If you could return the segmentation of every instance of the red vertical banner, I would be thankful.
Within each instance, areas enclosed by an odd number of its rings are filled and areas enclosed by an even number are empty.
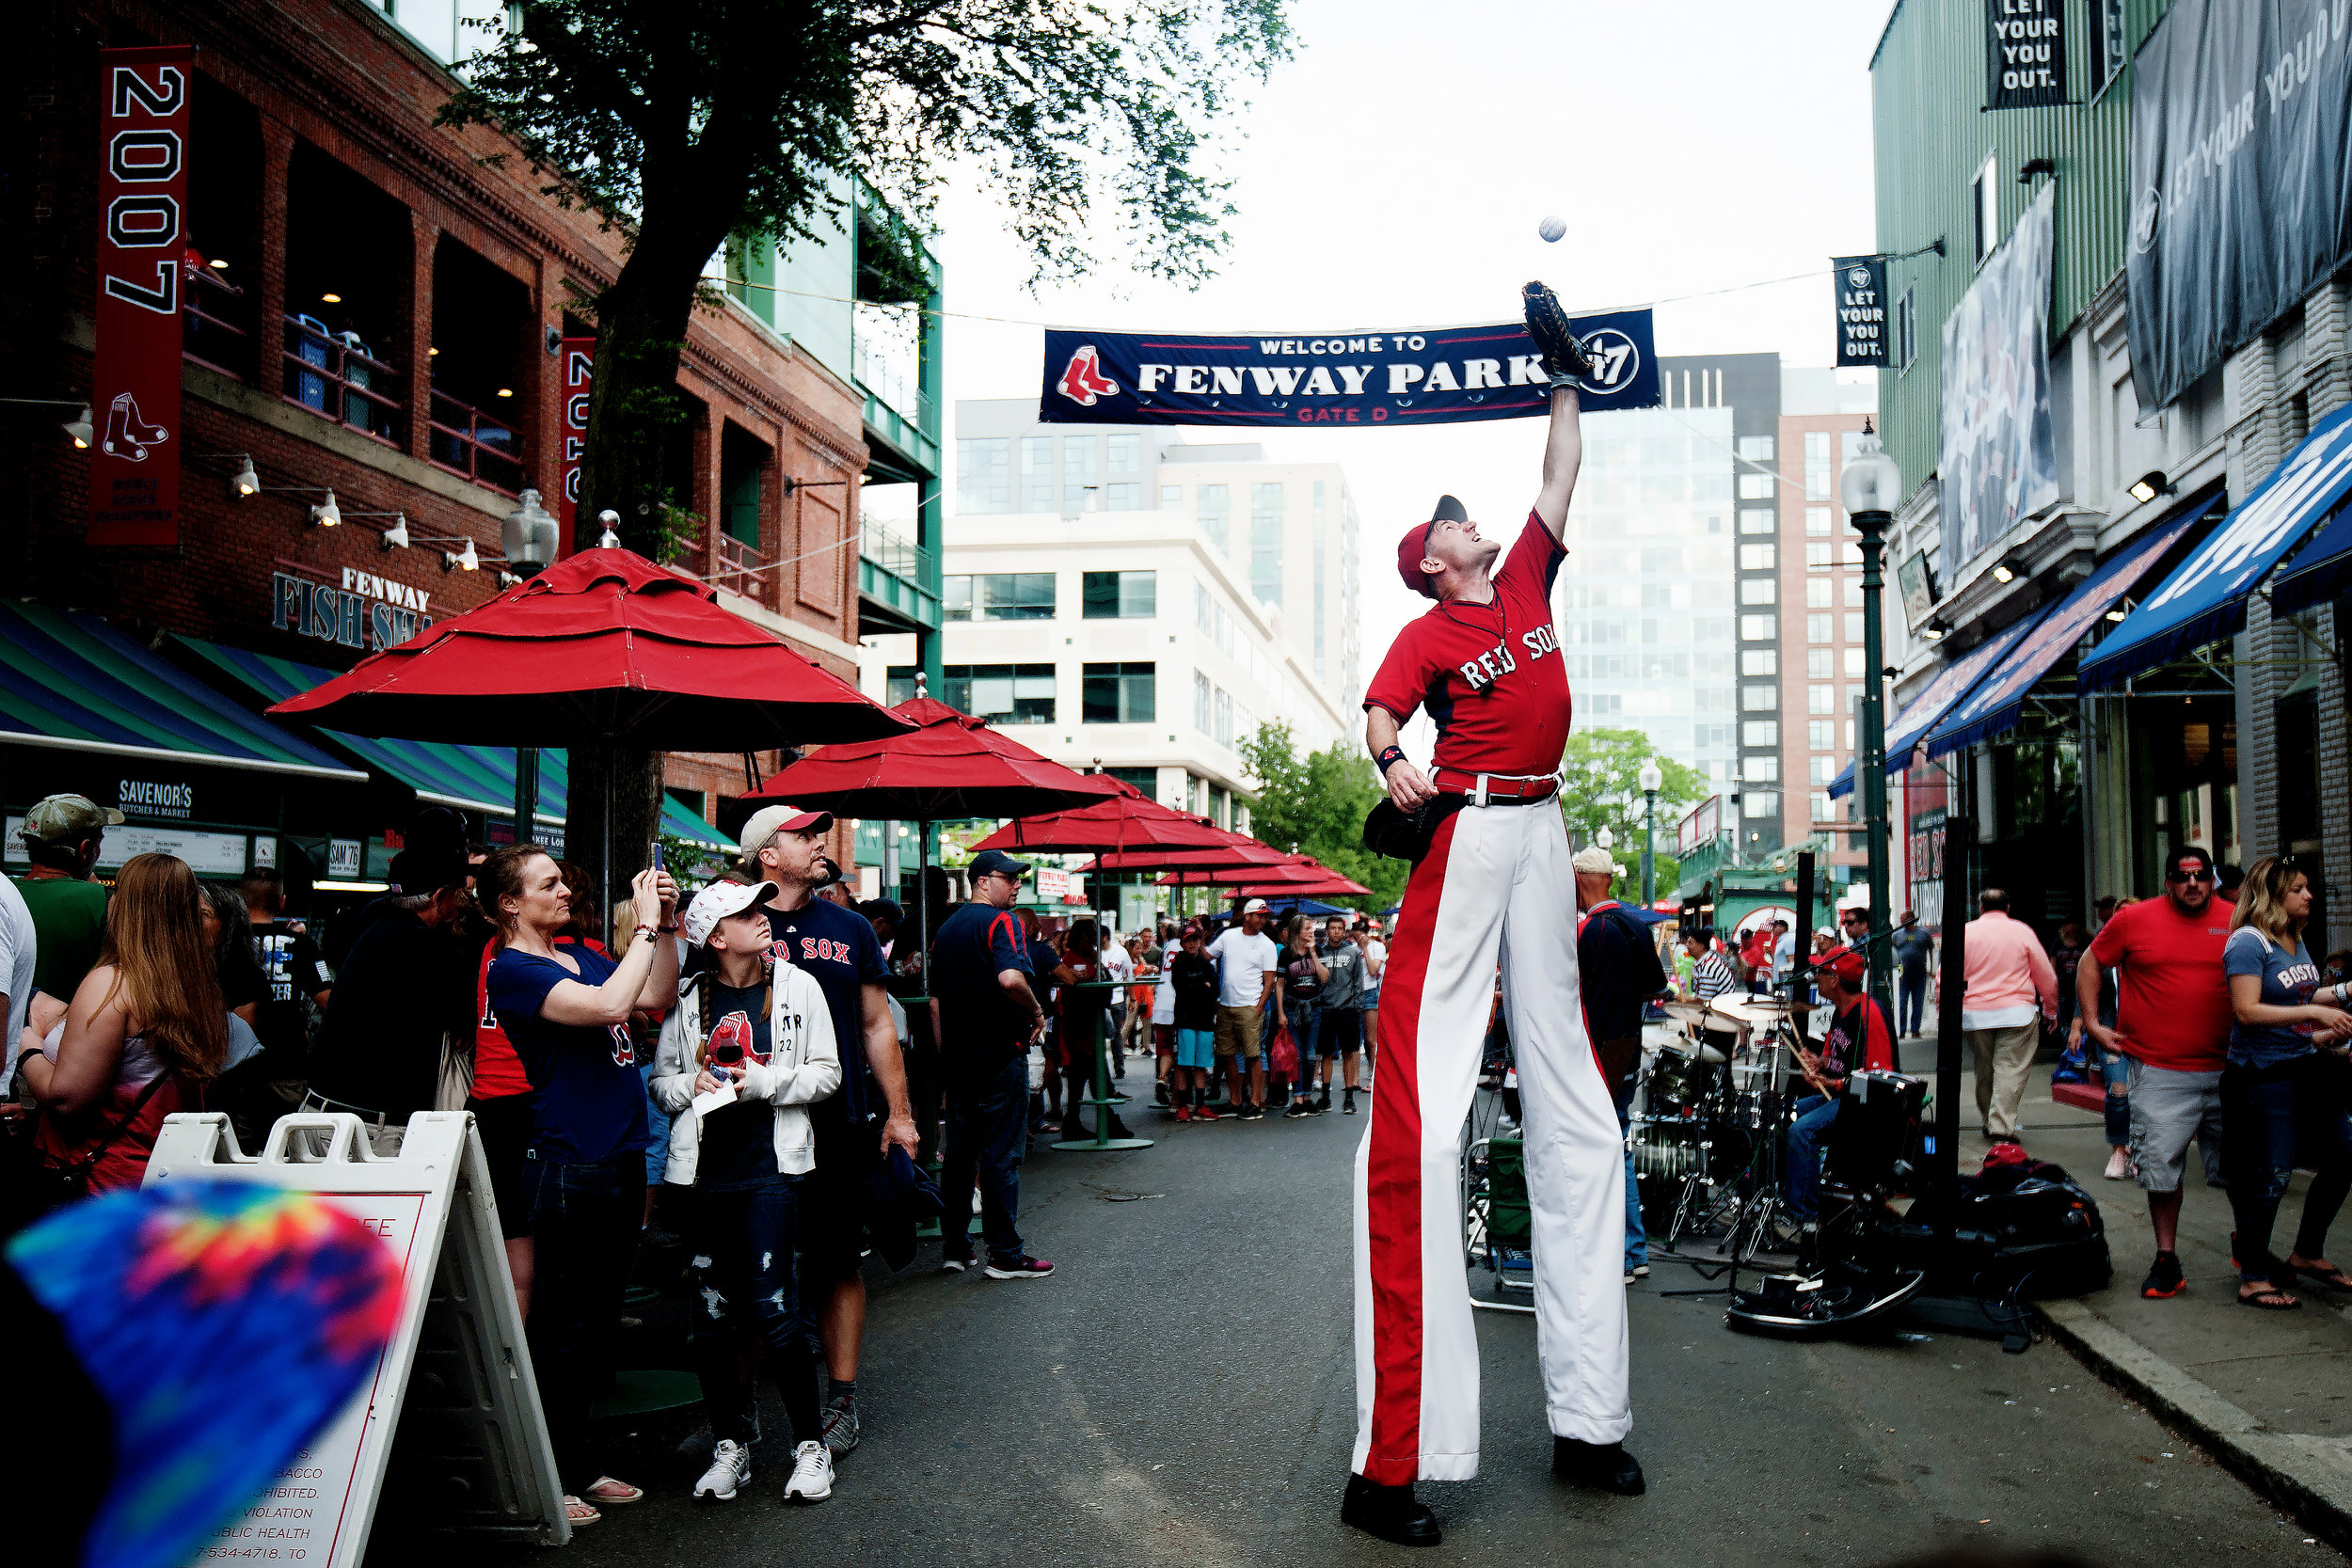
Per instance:
[[[100,285],[95,316],[89,545],[170,546],[178,543],[182,416],[182,289],[187,241],[185,218],[194,48],[183,45],[101,50]]]
[[[588,425],[596,340],[592,337],[568,337],[561,340],[562,389],[560,484],[559,495],[559,550],[567,554],[583,547],[586,541],[576,535],[581,467]]]

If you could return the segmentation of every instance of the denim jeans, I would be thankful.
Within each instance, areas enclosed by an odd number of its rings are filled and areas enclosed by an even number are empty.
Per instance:
[[[1790,1215],[1803,1224],[1818,1221],[1819,1196],[1821,1180],[1821,1137],[1836,1117],[1838,1106],[1836,1099],[1812,1094],[1798,1100],[1793,1107],[1794,1117],[1787,1135],[1788,1157],[1787,1201]]]
[[[2296,1164],[2308,1164],[2315,1171],[2305,1199],[2294,1250],[2308,1259],[2326,1258],[2327,1233],[2352,1185],[2352,1120],[2347,1119],[2334,1064],[2312,1053],[2265,1069],[2233,1065],[2224,1069],[2220,1085],[2228,1187],[2236,1230],[2236,1254],[2242,1279],[2287,1283],[2274,1269],[2269,1244],[2277,1212]]]
[[[602,1473],[588,1445],[589,1406],[611,1369],[623,1296],[637,1246],[644,1206],[644,1160],[642,1151],[632,1150],[604,1162],[578,1164],[547,1164],[533,1151],[525,1159],[524,1179],[534,1246],[534,1283],[526,1336],[562,1485],[567,1494],[583,1494]]]
[[[2127,1148],[2130,1142],[2130,1116],[2128,1096],[2129,1060],[2121,1051],[2101,1051],[2095,1041],[2085,1037],[2088,1050],[2104,1057],[2101,1071],[2105,1089],[2104,1109],[2104,1129],[2106,1140],[2112,1148]]]
[[[1904,969],[1900,974],[1899,995],[1899,1009],[1902,1021],[1899,1034],[1915,1037],[1920,1033],[1929,986],[1927,971]]]
[[[1024,1242],[1017,1229],[1019,1172],[1026,1148],[1027,1061],[1019,1056],[974,1083],[953,1074],[946,1084],[943,1126],[942,1217],[945,1256],[969,1256],[971,1197],[977,1184],[980,1193],[982,1232],[992,1261],[1007,1265],[1024,1257]]]
[[[1647,1262],[1646,1243],[1632,1151],[1629,1141],[1625,1156],[1625,1232],[1624,1252],[1625,1267],[1628,1272]],[[1622,1133],[1629,1132],[1629,1104],[1631,1093],[1629,1088],[1616,1097],[1616,1113]]]
[[[801,1323],[796,1297],[795,1236],[800,1181],[788,1175],[770,1185],[741,1190],[693,1193],[695,1255],[690,1272],[700,1309],[693,1317],[692,1335],[703,1401],[716,1439],[749,1444],[754,1432],[754,1386],[742,1376],[741,1327],[748,1317],[778,1388],[795,1443],[822,1439],[815,1363]]]
[[[1311,1083],[1313,1075],[1309,1067],[1315,1060],[1321,1007],[1318,1003],[1311,1001],[1292,1001],[1285,1004],[1290,1025],[1297,1049],[1300,1064],[1300,1079],[1302,1083]]]

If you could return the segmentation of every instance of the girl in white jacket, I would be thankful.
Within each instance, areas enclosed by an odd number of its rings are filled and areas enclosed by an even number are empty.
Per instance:
[[[674,1113],[664,1183],[692,1188],[694,1279],[702,1309],[693,1318],[699,1376],[715,1439],[713,1461],[693,1496],[729,1501],[748,1479],[753,1392],[739,1377],[735,1325],[746,1314],[755,1323],[792,1429],[795,1468],[786,1489],[787,1502],[818,1502],[830,1496],[834,1475],[821,1433],[815,1366],[801,1323],[793,1279],[799,1180],[814,1166],[814,1145],[806,1106],[839,1088],[842,1068],[826,1001],[815,978],[785,960],[772,960],[765,906],[779,892],[774,884],[724,881],[698,893],[681,923],[690,946],[706,949],[707,966],[681,985],[678,1005],[663,1022],[650,1087],[658,1102]]]

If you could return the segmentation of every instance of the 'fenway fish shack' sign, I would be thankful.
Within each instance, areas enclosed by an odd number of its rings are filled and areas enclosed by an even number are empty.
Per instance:
[[[406,641],[431,626],[428,591],[344,566],[340,586],[280,572],[272,578],[272,626],[353,648],[384,649]]]

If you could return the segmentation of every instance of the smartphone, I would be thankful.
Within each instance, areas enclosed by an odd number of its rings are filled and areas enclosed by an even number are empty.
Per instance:
[[[650,845],[649,867],[657,871],[665,870],[662,847],[657,839]]]

